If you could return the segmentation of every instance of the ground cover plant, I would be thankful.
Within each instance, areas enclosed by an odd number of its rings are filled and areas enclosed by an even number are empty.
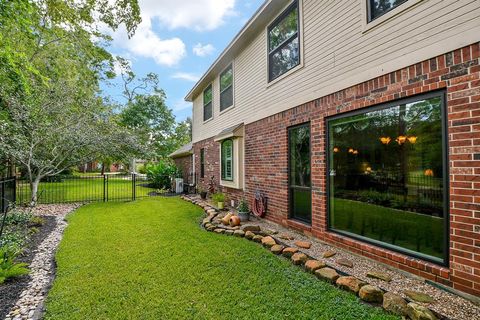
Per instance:
[[[177,198],[152,198],[128,203],[101,203],[84,206],[68,217],[69,224],[56,256],[57,264],[57,275],[47,300],[45,319],[261,319],[396,319],[379,309],[363,304],[354,296],[319,280],[282,258],[275,256],[257,244],[242,239],[206,232],[198,225],[203,212],[198,208]]]

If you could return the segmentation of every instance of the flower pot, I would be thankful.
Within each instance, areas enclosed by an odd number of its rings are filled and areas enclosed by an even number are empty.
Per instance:
[[[224,203],[222,202],[218,202],[217,205],[218,209],[220,210],[224,209]]]
[[[231,227],[239,226],[241,222],[239,217],[237,216],[233,216],[231,217],[229,222]]]
[[[203,192],[200,192],[201,199],[205,200],[207,196],[207,192],[205,191],[201,191]]]
[[[224,225],[229,225],[230,219],[233,215],[232,213],[228,213],[224,218],[221,219],[223,220],[221,220]]]
[[[242,222],[244,222],[249,221],[250,213],[251,212],[238,212],[238,216]]]

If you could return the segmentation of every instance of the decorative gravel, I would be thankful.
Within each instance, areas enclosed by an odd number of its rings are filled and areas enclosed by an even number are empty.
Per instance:
[[[274,232],[277,239],[287,245],[296,247],[295,241],[308,241],[312,243],[311,249],[301,249],[299,250],[314,258],[325,263],[329,266],[377,286],[386,291],[390,291],[398,294],[409,301],[412,301],[403,292],[407,290],[412,290],[425,293],[432,297],[435,301],[431,304],[419,303],[440,314],[452,319],[458,319],[467,320],[480,319],[480,307],[472,302],[466,299],[433,286],[427,283],[422,279],[413,275],[406,273],[370,259],[352,253],[340,248],[334,247],[313,237],[308,237],[300,233],[264,219],[260,219],[253,217],[251,222],[243,225],[258,225],[264,230],[270,230]],[[371,271],[386,273],[392,277],[392,282],[387,282],[376,279],[369,278],[365,275]],[[340,259],[345,259],[353,262],[353,268],[345,267],[335,262]],[[275,232],[288,234],[293,236],[293,240],[278,239],[278,235]],[[329,258],[323,258],[323,253],[327,251],[332,251],[337,254]]]
[[[64,219],[67,214],[78,208],[82,204],[62,204],[60,205],[39,205],[32,211],[34,215],[49,217],[55,217],[56,221],[56,225],[52,232],[46,237],[36,250],[33,260],[29,266],[30,272],[30,281],[21,294],[19,299],[4,320],[35,319],[40,319],[43,313],[43,305],[45,298],[54,276],[55,267],[54,260],[55,252],[60,241],[67,224]]]

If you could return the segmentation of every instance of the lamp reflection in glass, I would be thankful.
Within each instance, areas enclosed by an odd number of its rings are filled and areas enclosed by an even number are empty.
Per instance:
[[[415,144],[417,140],[417,137],[415,136],[410,136],[407,138],[408,140],[411,144]]]
[[[396,141],[399,145],[403,145],[407,140],[407,137],[402,135],[400,135],[396,140]]]
[[[354,155],[358,155],[359,151],[357,150],[355,150],[352,152]]]
[[[334,147],[333,150],[334,153],[338,153],[339,152],[339,148],[338,147]]]
[[[349,148],[348,150],[348,154],[349,153],[353,154],[354,153],[354,149],[353,148]]]
[[[387,145],[391,142],[391,138],[387,136],[388,137],[381,137],[380,140],[382,144]]]
[[[433,177],[434,175],[434,173],[432,169],[427,169],[424,171],[424,175],[428,177]]]

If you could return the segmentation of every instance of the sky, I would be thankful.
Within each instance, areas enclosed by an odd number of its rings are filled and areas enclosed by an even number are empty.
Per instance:
[[[160,81],[160,86],[167,94],[167,104],[173,111],[178,122],[191,115],[191,103],[185,102],[184,97],[250,18],[261,5],[264,0],[138,0],[141,8],[142,21],[133,37],[129,40],[125,31],[121,29],[111,34],[113,40],[107,50],[115,56],[121,56],[129,61],[133,70],[137,76],[142,77],[151,72],[158,73]],[[117,101],[122,102],[120,83],[118,78],[109,85],[102,85],[105,94]]]

